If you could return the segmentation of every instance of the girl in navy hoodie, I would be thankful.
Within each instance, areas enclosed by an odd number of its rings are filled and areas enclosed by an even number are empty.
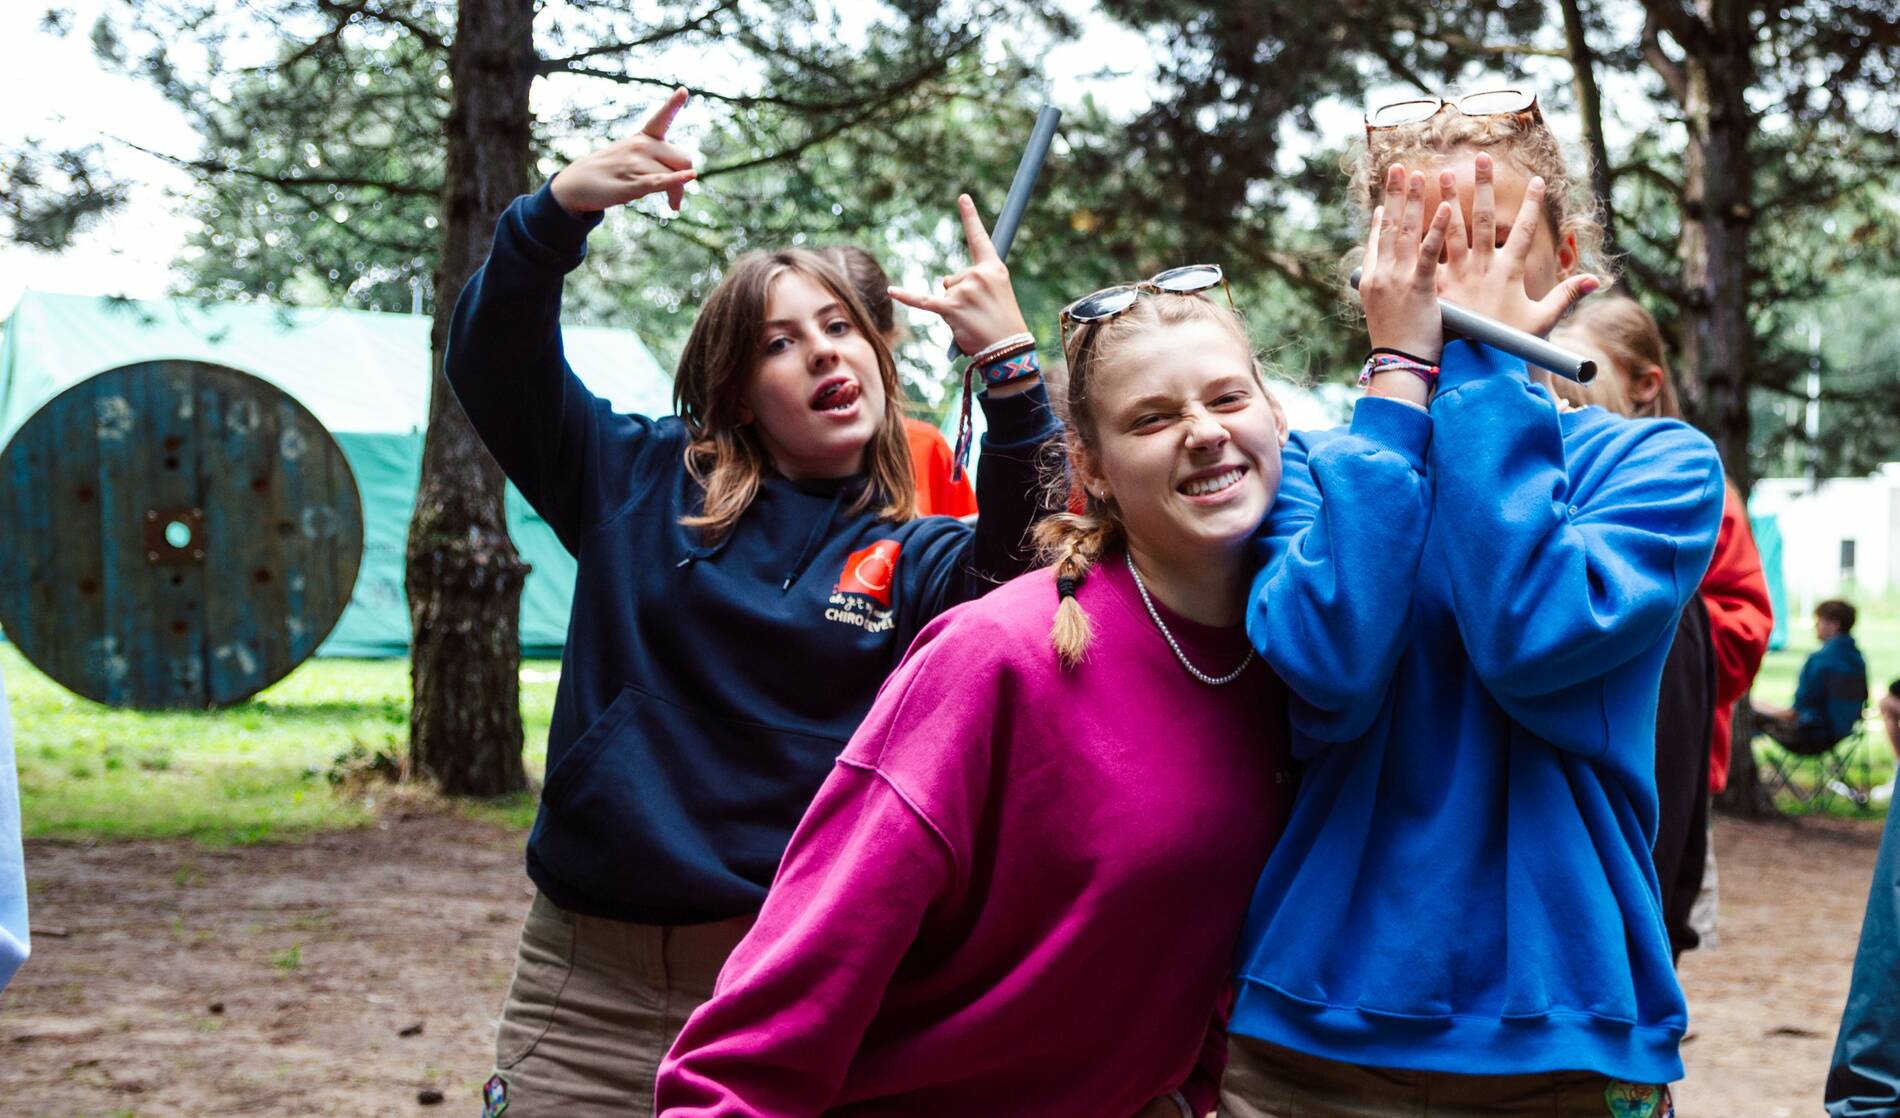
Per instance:
[[[1222,1113],[1233,1118],[1488,1115],[1665,1117],[1685,1021],[1650,851],[1658,822],[1653,758],[1659,677],[1681,613],[1709,562],[1724,496],[1720,461],[1706,438],[1678,421],[1630,421],[1595,407],[1561,411],[1518,359],[1462,340],[1445,343],[1436,314],[1375,333],[1366,377],[1374,393],[1405,396],[1430,416],[1429,446],[1416,463],[1430,498],[1340,499],[1318,467],[1349,452],[1335,432],[1295,435],[1264,539],[1248,632],[1289,686],[1293,751],[1307,762],[1289,825],[1259,880],[1244,930]],[[1578,268],[1593,229],[1590,207],[1568,201],[1562,157],[1529,96],[1503,91],[1453,102],[1418,101],[1370,116],[1361,195],[1374,212],[1361,291],[1411,284],[1530,332],[1548,332],[1566,307],[1598,285]],[[1436,211],[1451,222],[1444,255],[1407,252]]]
[[[615,413],[579,381],[563,361],[559,316],[562,288],[602,210],[664,190],[676,208],[693,173],[687,156],[664,140],[682,89],[634,136],[580,159],[502,215],[488,261],[461,293],[447,357],[449,381],[488,449],[578,560],[574,605],[550,733],[545,784],[526,859],[536,888],[497,1036],[497,1072],[485,1088],[487,1112],[512,1117],[649,1114],[657,1063],[756,914],[793,828],[908,644],[932,617],[1029,568],[1039,450],[1057,432],[1006,272],[967,196],[959,201],[974,264],[945,281],[943,294],[906,300],[942,315],[989,382],[979,528],[945,517],[917,518],[893,358],[849,284],[821,255],[799,250],[751,254],[733,263],[701,309],[675,375],[676,416],[657,419]]]

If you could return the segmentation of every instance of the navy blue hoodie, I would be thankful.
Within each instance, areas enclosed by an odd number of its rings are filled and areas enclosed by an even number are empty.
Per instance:
[[[1059,431],[1041,389],[985,404],[989,424],[979,476],[980,529],[943,516],[896,524],[851,507],[866,478],[795,482],[770,473],[732,531],[712,545],[679,521],[699,509],[703,491],[684,467],[689,433],[682,420],[619,414],[587,390],[564,361],[558,315],[564,275],[581,263],[592,221],[568,215],[545,189],[515,201],[500,219],[489,259],[465,287],[456,310],[447,357],[447,378],[490,452],[578,560],[573,610],[552,721],[542,802],[527,848],[528,874],[553,903],[582,913],[644,923],[705,922],[757,911],[792,831],[911,638],[936,614],[1028,569],[1033,562],[1023,537],[1037,514],[1039,448]]]

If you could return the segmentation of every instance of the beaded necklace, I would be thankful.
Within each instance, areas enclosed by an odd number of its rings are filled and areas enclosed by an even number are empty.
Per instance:
[[[1124,551],[1125,561],[1149,615],[1159,629],[1182,666],[1196,679],[1206,685],[1218,686],[1230,683],[1237,679],[1252,662],[1255,653],[1251,647],[1237,668],[1224,676],[1216,677],[1208,675],[1191,663],[1161,617],[1132,558],[1132,553]]]

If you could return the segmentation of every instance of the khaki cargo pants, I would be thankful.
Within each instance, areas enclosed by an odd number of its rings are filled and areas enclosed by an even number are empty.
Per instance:
[[[1578,1072],[1514,1076],[1474,1076],[1366,1068],[1313,1057],[1235,1034],[1229,1041],[1229,1056],[1218,1113],[1219,1118],[1613,1118],[1670,1118],[1667,1089],[1616,1084],[1602,1075]],[[1648,1091],[1651,1099],[1615,1111],[1607,1094],[1613,1086],[1633,1092],[1637,1101]]]
[[[753,922],[750,916],[710,924],[667,926],[633,924],[568,912],[537,893],[522,931],[514,974],[499,1023],[495,1077],[485,1090],[487,1112],[511,1118],[593,1118],[597,1116],[648,1118],[652,1115],[657,1067],[691,1013],[711,995],[718,971]]]

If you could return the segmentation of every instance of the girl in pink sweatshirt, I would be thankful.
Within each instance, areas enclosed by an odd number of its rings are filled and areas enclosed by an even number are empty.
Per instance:
[[[796,831],[756,925],[723,969],[715,996],[692,1017],[659,1071],[656,1113],[685,1116],[987,1116],[991,1118],[1187,1118],[1213,1109],[1224,1059],[1223,998],[1236,937],[1254,881],[1281,827],[1293,787],[1281,684],[1250,651],[1240,624],[1247,583],[1242,551],[1278,492],[1285,424],[1233,311],[1196,293],[1220,281],[1208,266],[1089,296],[1066,310],[1073,474],[1086,492],[1085,511],[1048,522],[1040,534],[1053,564],[935,620],[918,636]]]

